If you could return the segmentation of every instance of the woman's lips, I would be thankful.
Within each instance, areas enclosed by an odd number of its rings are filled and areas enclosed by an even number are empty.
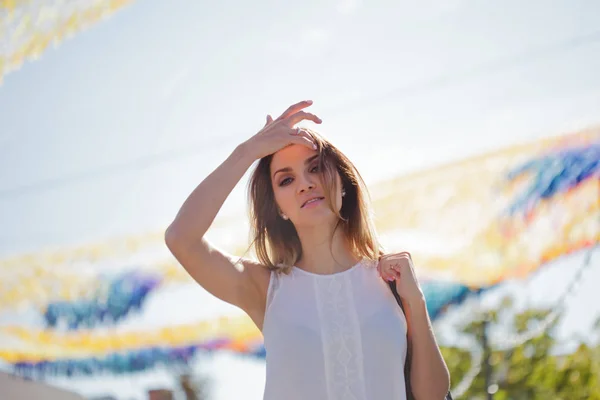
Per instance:
[[[321,203],[324,199],[323,197],[318,197],[320,198],[311,199],[304,203],[301,208],[311,208],[316,206]]]

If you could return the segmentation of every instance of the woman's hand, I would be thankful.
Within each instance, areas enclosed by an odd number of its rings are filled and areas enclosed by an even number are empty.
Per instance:
[[[401,298],[410,304],[416,301],[422,301],[424,296],[415,274],[411,257],[408,252],[401,252],[380,257],[377,267],[382,278],[387,281],[395,281],[397,291]]]
[[[279,150],[291,144],[298,144],[306,146],[316,151],[316,146],[309,134],[299,128],[294,127],[296,124],[304,120],[309,120],[319,124],[323,121],[314,114],[302,111],[313,103],[309,100],[300,102],[291,106],[280,116],[274,120],[268,114],[265,126],[256,134],[246,141],[247,148],[251,151],[256,160],[274,153]]]

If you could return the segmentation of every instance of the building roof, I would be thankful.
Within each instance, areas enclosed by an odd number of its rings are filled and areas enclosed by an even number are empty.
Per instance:
[[[4,400],[85,400],[84,396],[48,384],[44,382],[31,380],[4,372],[0,372],[0,397]]]

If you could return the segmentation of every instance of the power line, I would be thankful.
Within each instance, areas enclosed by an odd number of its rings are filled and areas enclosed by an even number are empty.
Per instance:
[[[543,57],[564,52],[579,47],[600,41],[600,30],[588,34],[570,38],[562,42],[551,45],[533,48],[515,55],[479,65],[466,70],[440,76],[427,80],[395,88],[385,93],[347,103],[325,110],[329,114],[347,113],[353,109],[363,106],[376,104],[390,98],[398,99],[433,90],[452,84],[534,61]],[[0,199],[19,196],[52,189],[57,187],[123,172],[127,170],[136,170],[199,154],[209,148],[220,147],[235,140],[236,135],[228,135],[215,138],[207,142],[187,144],[185,148],[175,149],[150,155],[95,169],[7,189],[0,190]]]
[[[538,325],[534,328],[525,332],[507,337],[504,333],[495,338],[489,338],[493,340],[492,346],[498,349],[506,350],[520,346],[528,341],[545,333],[558,318],[569,298],[574,294],[576,289],[583,280],[584,273],[593,266],[592,259],[593,255],[600,247],[600,243],[597,238],[600,237],[600,215],[596,222],[596,231],[595,240],[587,250],[582,263],[577,269],[574,276],[570,281],[566,288],[558,299],[554,304],[550,311]],[[600,200],[600,179],[596,179],[596,200]]]
[[[511,338],[502,340],[496,339],[496,343],[492,345],[481,346],[479,342],[473,338],[469,338],[471,343],[466,347],[470,350],[471,360],[470,367],[468,371],[461,380],[452,390],[455,397],[459,398],[463,396],[481,371],[484,363],[484,353],[491,349],[505,351],[519,346],[534,338],[543,334],[556,319],[559,314],[557,308],[564,304],[567,298],[573,293],[574,289],[581,280],[584,272],[591,265],[591,254],[598,246],[593,246],[587,253],[584,261],[576,273],[576,275],[570,283],[567,289],[562,295],[551,313],[534,329],[519,335],[515,335]],[[502,346],[497,345],[502,341]]]
[[[469,80],[476,77],[500,71],[513,67],[535,61],[541,58],[560,53],[600,41],[600,31],[596,31],[591,33],[570,38],[564,41],[550,45],[533,48],[511,56],[494,60],[462,71],[441,75],[437,77],[420,82],[413,83],[392,89],[384,93],[372,97],[366,102],[372,105],[384,100],[392,98],[396,99],[410,96],[437,89],[459,82]],[[334,111],[346,111],[350,108],[354,108],[365,104],[365,99],[359,99],[335,108]]]
[[[58,187],[80,182],[84,182],[92,178],[98,178],[128,171],[143,169],[171,161],[198,154],[212,146],[222,144],[223,139],[215,139],[207,142],[191,144],[183,148],[166,151],[140,157],[136,159],[110,165],[99,168],[50,179],[30,184],[21,185],[10,189],[0,190],[0,199],[19,196],[41,191],[49,190]]]
[[[519,334],[508,337],[504,334],[500,334],[494,339],[493,347],[504,351],[513,348],[520,346],[528,341],[541,335],[546,332],[551,325],[555,322],[560,315],[561,311],[569,297],[573,295],[577,286],[581,283],[585,271],[591,267],[591,263],[592,253],[599,248],[595,244],[586,253],[584,261],[569,284],[567,288],[562,294],[548,315],[532,329]]]
[[[574,292],[577,287],[582,280],[585,271],[591,267],[592,254],[599,248],[599,242],[597,238],[585,255],[584,260],[576,272],[574,277],[567,286],[566,290],[561,295],[549,314],[542,320],[536,328],[508,338],[500,339],[496,339],[497,343],[491,345],[485,343],[485,339],[489,339],[487,334],[487,330],[484,330],[484,345],[480,346],[474,339],[471,349],[471,357],[472,361],[471,368],[454,390],[457,398],[461,397],[468,389],[481,370],[482,364],[484,361],[483,352],[487,352],[488,357],[492,348],[498,349],[502,351],[506,351],[522,345],[528,341],[541,335],[546,332],[558,317],[568,299]],[[596,179],[597,185],[596,197],[600,198],[600,179]],[[597,221],[597,227],[600,228],[600,216]],[[487,370],[489,374],[489,365],[486,365]],[[485,362],[488,363],[487,356]],[[476,361],[477,365],[472,364]]]

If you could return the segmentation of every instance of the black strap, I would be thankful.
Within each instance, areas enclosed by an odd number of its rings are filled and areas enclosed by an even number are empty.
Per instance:
[[[409,400],[416,400],[412,392],[410,377],[411,373],[411,362],[412,354],[409,336],[407,332],[407,351],[404,369],[405,385],[407,394],[406,399]],[[398,304],[405,315],[406,315],[405,309],[402,302],[401,298],[398,293],[396,287],[395,280],[387,283],[388,284]],[[453,400],[450,392],[449,391],[444,400]]]
[[[407,349],[406,358],[404,366],[404,371],[405,385],[407,394],[406,399],[409,400],[414,400],[414,397],[412,393],[411,383],[410,379],[411,371],[411,347],[409,341],[408,332],[407,334]],[[397,291],[395,281],[390,281],[388,284],[398,304],[405,315],[406,315],[405,309],[403,305],[402,301]]]

